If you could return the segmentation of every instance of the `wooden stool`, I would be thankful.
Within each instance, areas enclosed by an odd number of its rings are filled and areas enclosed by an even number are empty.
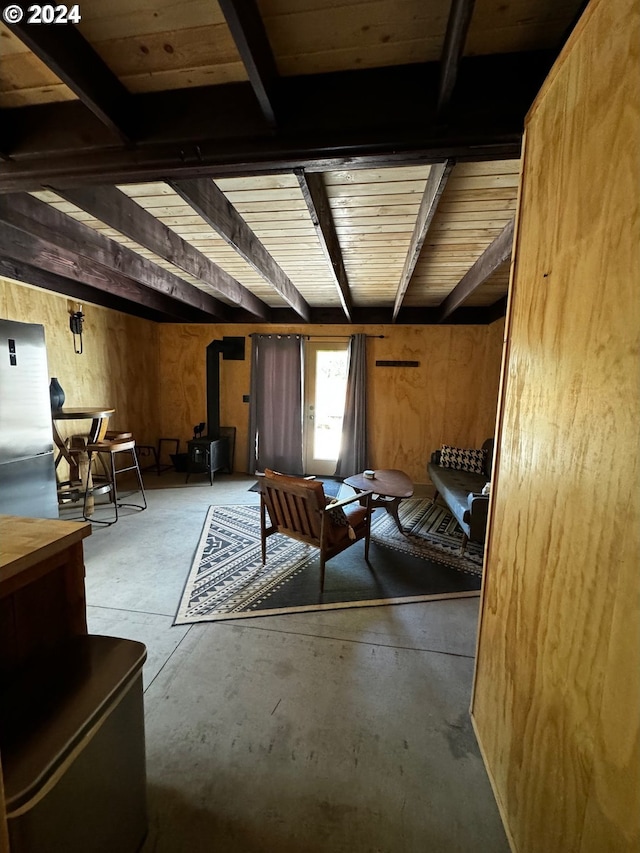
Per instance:
[[[103,441],[87,444],[88,462],[88,482],[93,484],[86,489],[84,498],[83,517],[95,523],[110,525],[118,521],[120,507],[130,507],[142,510],[147,508],[145,491],[136,452],[136,445],[131,433],[108,432]],[[143,505],[119,501],[117,487],[117,475],[135,470]],[[114,505],[115,515],[111,520],[96,519],[88,514],[89,502],[91,497],[95,494],[109,492],[110,498]],[[92,463],[95,458],[100,458],[106,475],[104,478],[93,475],[92,470]],[[120,453],[129,453],[131,464],[117,468],[116,457]],[[110,455],[108,468],[102,455]]]

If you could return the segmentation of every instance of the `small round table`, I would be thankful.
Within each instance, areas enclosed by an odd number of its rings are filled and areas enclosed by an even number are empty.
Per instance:
[[[371,501],[372,507],[384,507],[393,518],[400,532],[404,533],[399,520],[398,509],[401,500],[412,497],[414,492],[413,485],[407,474],[400,470],[394,469],[376,469],[374,478],[367,478],[362,473],[354,475],[345,479],[344,483],[352,488],[357,492],[373,491],[374,495]]]
[[[64,420],[92,420],[86,439],[86,443],[94,443],[103,439],[106,432],[110,416],[116,411],[112,407],[88,407],[76,408],[69,407],[52,411],[53,439],[58,451],[55,463],[56,472],[62,459],[66,460],[69,465],[71,482],[79,477],[84,492],[91,487],[91,478],[88,466],[88,454],[80,448],[76,449],[75,454],[71,453],[65,441],[57,430],[56,422]],[[89,497],[86,514],[91,514],[93,510],[93,498]]]

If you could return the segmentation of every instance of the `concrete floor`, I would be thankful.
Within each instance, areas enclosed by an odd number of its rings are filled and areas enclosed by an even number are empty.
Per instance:
[[[95,529],[85,543],[89,631],[141,640],[149,649],[144,673],[149,814],[150,827],[143,853],[375,853],[500,853],[509,849],[468,717],[478,605],[478,598],[257,618],[172,628],[172,622],[209,504],[257,503],[258,495],[247,491],[254,478],[218,475],[212,487],[201,475],[185,486],[182,476],[170,473],[160,477],[147,474],[149,508],[145,513],[126,512],[115,527]]]

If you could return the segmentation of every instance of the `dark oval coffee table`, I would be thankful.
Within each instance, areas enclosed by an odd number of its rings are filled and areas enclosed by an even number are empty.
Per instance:
[[[375,471],[375,478],[367,478],[362,473],[354,475],[345,479],[344,483],[352,488],[357,492],[371,491],[375,492],[370,503],[374,507],[384,507],[393,518],[400,532],[404,533],[398,517],[398,508],[401,500],[412,497],[414,492],[413,483],[403,471],[395,469],[380,469]]]

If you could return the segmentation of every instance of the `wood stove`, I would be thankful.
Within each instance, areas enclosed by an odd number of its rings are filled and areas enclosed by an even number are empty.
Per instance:
[[[208,345],[206,353],[206,386],[207,408],[206,436],[188,440],[187,482],[191,473],[208,473],[212,485],[215,471],[225,470],[231,473],[233,464],[231,442],[228,435],[221,434],[234,428],[220,428],[220,352],[225,360],[244,360],[245,344],[245,337],[225,337],[221,340],[214,340]]]

